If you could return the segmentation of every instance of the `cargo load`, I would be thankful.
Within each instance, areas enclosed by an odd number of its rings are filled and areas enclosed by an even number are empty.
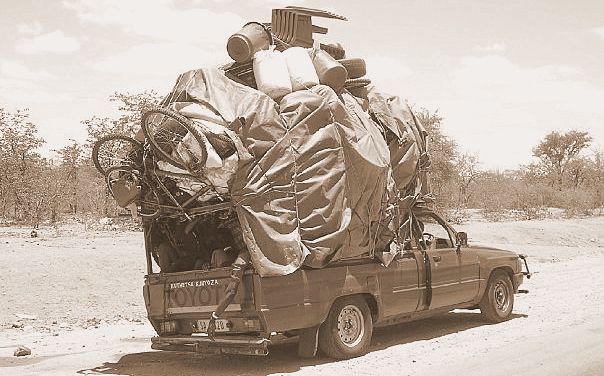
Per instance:
[[[173,89],[157,107],[145,109],[141,121],[142,129],[136,137],[110,136],[96,144],[95,164],[106,177],[109,189],[121,206],[128,207],[143,218],[147,244],[154,259],[165,272],[204,269],[235,263],[244,269],[247,259],[260,276],[287,275],[302,267],[321,268],[336,261],[360,258],[378,258],[387,265],[402,243],[405,229],[413,230],[413,208],[430,201],[427,173],[429,158],[426,148],[426,132],[407,103],[399,98],[380,92],[365,75],[365,62],[361,59],[346,59],[342,46],[311,43],[313,28],[301,28],[300,35],[288,35],[274,22],[268,25],[255,23],[251,26],[263,25],[270,38],[255,30],[254,43],[230,48],[240,61],[218,67],[209,67],[185,72],[179,76]],[[301,20],[315,16],[343,19],[330,13],[302,8],[289,8],[281,11],[301,14]],[[288,80],[271,75],[271,69],[259,68],[269,61],[274,73],[289,72]],[[251,27],[248,23],[241,32],[229,40],[238,43]]]

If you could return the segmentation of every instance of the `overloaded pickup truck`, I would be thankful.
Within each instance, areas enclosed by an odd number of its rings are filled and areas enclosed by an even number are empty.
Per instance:
[[[179,272],[153,272],[151,245],[147,244],[148,274],[145,278],[144,295],[149,319],[159,335],[151,340],[154,349],[211,353],[267,355],[272,339],[299,336],[299,356],[314,356],[318,350],[331,357],[344,359],[361,355],[369,349],[373,328],[424,318],[460,308],[480,308],[485,319],[493,323],[507,320],[512,312],[515,293],[527,291],[519,289],[524,276],[531,278],[525,256],[509,251],[486,247],[468,245],[466,233],[457,231],[437,214],[431,211],[418,218],[424,225],[421,247],[416,244],[405,244],[388,266],[374,258],[340,261],[321,269],[302,268],[288,275],[262,278],[252,270],[245,271],[236,295],[219,319],[213,322],[214,333],[207,334],[211,316],[223,297],[231,278],[231,267]]]

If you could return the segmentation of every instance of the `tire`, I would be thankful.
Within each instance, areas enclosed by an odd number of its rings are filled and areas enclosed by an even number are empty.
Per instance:
[[[364,87],[352,88],[347,89],[351,95],[352,95],[359,98],[368,99],[368,91],[366,86],[362,86]]]
[[[344,88],[348,90],[352,89],[356,89],[368,86],[370,83],[371,85],[371,80],[366,78],[358,78],[354,79],[348,79],[345,81]]]
[[[179,113],[163,107],[154,106],[142,114],[141,123],[143,132],[154,150],[159,156],[162,159],[176,167],[187,170],[194,170],[204,166],[207,159],[206,138],[203,134],[196,129],[189,119]],[[194,140],[196,150],[191,150],[182,142],[186,135],[190,133]],[[172,152],[181,144],[190,160],[186,160]],[[159,120],[159,124],[155,123]]]
[[[320,48],[325,51],[335,59],[338,60],[344,59],[346,55],[346,51],[345,50],[339,43],[335,44],[324,44],[320,43]]]
[[[123,165],[127,165],[135,167],[140,167],[142,160],[143,148],[141,144],[133,138],[121,135],[108,135],[95,142],[92,152],[92,159],[95,167],[101,174],[106,175],[108,169],[113,166]]]
[[[362,77],[366,75],[366,64],[364,60],[360,58],[349,58],[345,59],[341,59],[337,61],[343,65],[346,69],[348,73],[348,79],[354,79]]]
[[[509,275],[504,270],[497,270],[492,273],[484,294],[479,304],[479,307],[484,318],[489,322],[498,323],[506,320],[510,318],[513,309],[514,299],[514,289]]]
[[[362,355],[368,351],[371,340],[373,328],[373,324],[370,310],[365,300],[360,296],[350,296],[338,300],[334,303],[326,320],[321,327],[319,333],[319,349],[326,355],[333,358],[342,359],[348,359]]]

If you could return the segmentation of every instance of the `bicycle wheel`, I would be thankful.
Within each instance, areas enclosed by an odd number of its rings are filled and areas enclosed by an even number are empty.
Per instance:
[[[113,166],[122,166],[127,165],[135,167],[140,167],[142,160],[143,148],[141,144],[133,138],[121,135],[109,135],[99,139],[94,145],[92,152],[92,158],[94,165],[101,174],[106,175],[109,168]]]
[[[151,109],[143,113],[141,123],[143,132],[148,139],[153,149],[162,159],[178,168],[191,170],[195,170],[205,165],[207,157],[206,138],[201,132],[197,131],[189,119],[174,111],[163,107],[153,106]]]

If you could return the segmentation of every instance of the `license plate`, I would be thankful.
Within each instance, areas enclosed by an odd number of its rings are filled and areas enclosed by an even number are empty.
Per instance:
[[[217,319],[216,321],[215,319],[215,331],[218,332],[226,332],[230,331],[230,329],[228,325],[228,320],[221,319]],[[197,323],[197,330],[201,332],[207,332],[208,327],[209,323],[210,320],[198,320]]]

